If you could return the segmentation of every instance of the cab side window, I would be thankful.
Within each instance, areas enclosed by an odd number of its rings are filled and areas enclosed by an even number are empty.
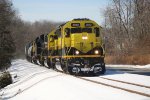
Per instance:
[[[55,34],[59,37],[61,37],[61,28],[60,28],[56,30]]]
[[[99,28],[96,27],[94,30],[94,31],[96,35],[96,37],[99,37],[100,36],[100,32]]]
[[[52,35],[50,35],[50,42],[53,42],[54,40],[54,36]]]
[[[48,35],[45,35],[44,40],[46,42],[48,42]]]
[[[54,35],[54,39],[57,40],[58,38],[58,36],[56,35]]]
[[[65,37],[70,37],[70,29],[68,28],[66,28],[65,31],[66,34]]]

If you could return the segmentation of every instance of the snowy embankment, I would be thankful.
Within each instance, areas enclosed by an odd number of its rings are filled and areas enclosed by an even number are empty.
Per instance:
[[[12,66],[9,70],[12,75],[14,82],[14,83],[8,86],[1,90],[0,91],[0,100],[29,100],[113,100],[111,99],[118,100],[150,100],[150,98],[148,97],[136,94],[106,86],[98,84],[97,84],[83,80],[70,75],[68,75],[61,73],[30,63],[25,60],[17,60],[13,61]],[[111,71],[107,71],[106,75],[100,76],[100,77],[104,77],[108,78],[117,79],[124,81],[132,82],[144,85],[149,85],[150,87],[150,78],[149,76],[137,75],[125,73],[115,72]],[[102,79],[98,79],[99,77],[85,77],[94,80],[98,81],[102,81]],[[119,84],[111,82],[112,84],[117,85],[122,85],[124,84]],[[128,87],[131,89],[138,89],[135,87]],[[145,89],[140,91],[148,91],[149,94],[149,90]],[[106,81],[106,83],[110,84],[110,82]],[[123,87],[127,87],[129,86],[125,86]]]

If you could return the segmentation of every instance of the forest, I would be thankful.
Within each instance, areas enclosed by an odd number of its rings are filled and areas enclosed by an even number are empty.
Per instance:
[[[145,64],[149,64],[150,62],[150,17],[149,19],[150,13],[150,0],[113,0],[112,3],[112,5],[108,7],[107,8],[104,13],[105,19],[104,29],[104,33],[106,48],[106,61],[107,63],[124,64],[135,64],[133,65],[140,64],[138,65]]]
[[[102,25],[103,29],[101,33],[102,36],[104,41],[106,53],[106,57],[105,60],[106,64],[132,64],[136,65],[136,64],[140,65],[149,64],[150,62],[150,17],[149,19],[150,13],[150,0],[111,0],[112,2],[104,11],[103,16],[104,14],[104,19],[105,19]],[[20,58],[24,59],[25,58],[24,53],[24,49],[25,45],[34,39],[41,34],[47,34],[63,22],[57,22],[45,20],[41,20],[33,22],[23,21],[19,15],[19,11],[15,9],[12,2],[9,0],[0,0],[0,69],[4,70],[8,68],[11,64],[11,60]],[[49,18],[51,17],[50,15]]]

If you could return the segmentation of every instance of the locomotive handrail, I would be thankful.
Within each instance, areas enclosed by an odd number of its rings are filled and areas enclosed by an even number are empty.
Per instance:
[[[76,42],[74,43],[80,44],[81,43],[85,43],[83,42]],[[101,43],[99,42],[93,42],[94,43]],[[91,42],[89,43],[90,45],[91,43]]]

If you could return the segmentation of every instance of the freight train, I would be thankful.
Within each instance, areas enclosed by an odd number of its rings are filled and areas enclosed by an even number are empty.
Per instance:
[[[104,42],[103,44],[101,33],[102,27],[98,25],[95,21],[85,18],[77,18],[79,19],[74,19],[63,24],[59,26],[48,34],[43,34],[38,37],[34,40],[29,43],[25,46],[25,51],[26,59],[31,62],[37,64],[39,64],[43,66],[47,66],[47,67],[67,73],[76,75],[83,74],[97,75],[104,74],[106,70],[104,61],[105,53],[104,46],[103,48]]]

